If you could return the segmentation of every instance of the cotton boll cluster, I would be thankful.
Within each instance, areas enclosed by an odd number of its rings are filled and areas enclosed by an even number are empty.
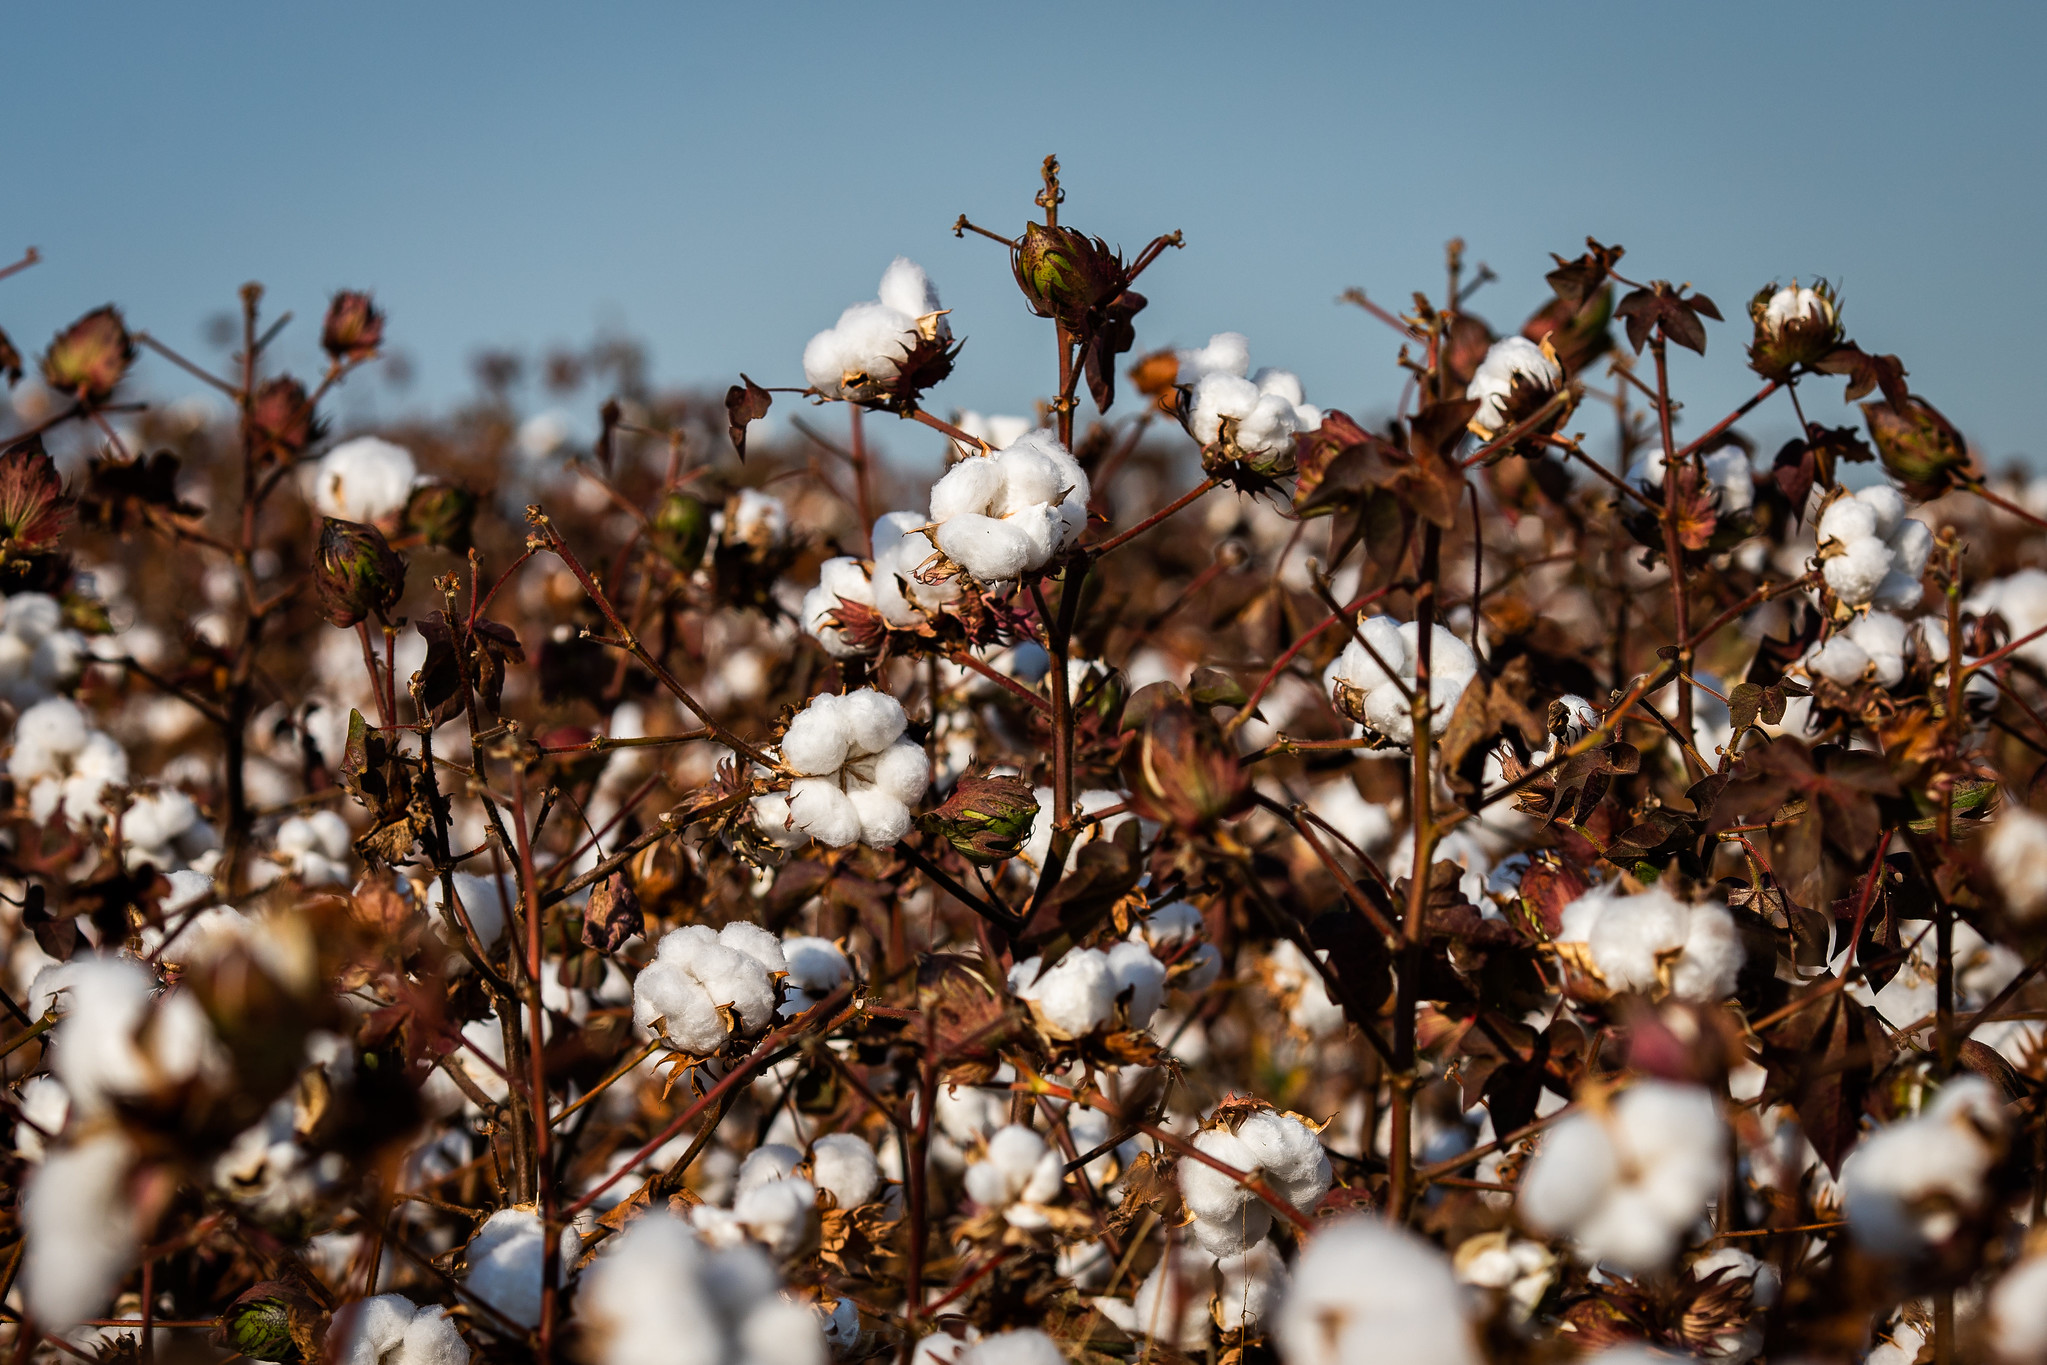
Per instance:
[[[1911,1257],[1947,1242],[1987,1199],[1986,1180],[2001,1151],[2007,1118],[1989,1084],[1977,1076],[1964,1076],[1948,1082],[1921,1115],[1893,1123],[1869,1136],[1849,1155],[1841,1170],[1844,1211],[1856,1242],[1877,1255]]]
[[[1261,974],[1281,1004],[1290,1025],[1308,1038],[1326,1037],[1341,1032],[1346,1024],[1342,1006],[1329,991],[1328,984],[1304,952],[1291,939],[1281,939],[1272,944],[1260,966]]]
[[[176,789],[159,787],[137,794],[120,816],[120,828],[126,861],[132,868],[147,864],[166,871],[185,867],[216,847],[219,838],[188,795]]]
[[[2047,818],[2034,812],[2007,793],[1982,845],[1983,860],[2004,899],[2006,911],[2015,919],[2028,923],[2037,921],[2047,909]]]
[[[1419,624],[1377,615],[1360,623],[1356,637],[1324,672],[1323,683],[1342,712],[1365,727],[1367,731],[1395,745],[1409,746],[1413,739],[1412,701],[1418,670]],[[1441,733],[1463,691],[1477,672],[1477,662],[1468,645],[1439,624],[1432,630],[1429,686],[1430,734]]]
[[[59,813],[72,823],[87,824],[104,817],[103,799],[109,787],[127,782],[129,770],[128,754],[115,739],[92,726],[83,709],[66,697],[53,697],[34,704],[20,714],[16,722],[8,769],[18,788],[26,790],[30,815],[40,823]]]
[[[1728,517],[1741,516],[1753,507],[1755,492],[1753,470],[1748,452],[1736,445],[1702,455],[1704,487],[1713,498],[1719,514]],[[1660,499],[1665,477],[1664,452],[1659,448],[1648,455],[1637,473],[1638,482],[1653,496]]]
[[[379,1295],[342,1305],[334,1312],[325,1341],[327,1359],[339,1365],[466,1365],[470,1358],[469,1348],[445,1308],[437,1304],[416,1306],[402,1294]]]
[[[873,556],[871,567],[852,557],[834,557],[821,565],[819,585],[805,594],[798,614],[804,628],[835,657],[851,658],[867,651],[830,622],[842,602],[875,609],[887,625],[899,629],[923,629],[943,606],[959,599],[962,586],[953,578],[927,584],[918,577],[919,570],[938,553],[926,530],[927,520],[913,512],[890,512],[876,522],[872,532]]]
[[[494,1212],[477,1230],[465,1249],[466,1273],[464,1279],[468,1291],[511,1322],[528,1329],[540,1323],[547,1247],[541,1216],[529,1206],[515,1206]],[[567,1281],[581,1246],[573,1228],[562,1227],[556,1236],[561,1280]],[[481,1316],[478,1324],[489,1330],[502,1331],[489,1316]]]
[[[690,1214],[693,1227],[712,1245],[726,1249],[756,1242],[780,1260],[796,1256],[812,1244],[818,1229],[817,1186],[795,1173],[803,1153],[784,1144],[767,1144],[751,1152],[738,1171],[731,1208],[707,1204],[694,1207]]]
[[[814,1314],[783,1298],[774,1268],[758,1248],[745,1245],[721,1249],[708,1246],[686,1223],[661,1209],[639,1218],[601,1251],[585,1273],[576,1308],[596,1365],[824,1365],[829,1357]]]
[[[775,979],[790,970],[779,940],[754,924],[738,920],[717,931],[698,924],[672,930],[660,940],[655,959],[634,979],[633,1016],[637,1028],[657,1033],[676,1049],[693,1056],[709,1056],[719,1051],[731,1038],[757,1035],[774,1020],[777,1004]]]
[[[1267,367],[1250,374],[1248,343],[1240,333],[1224,333],[1213,336],[1206,347],[1179,352],[1179,381],[1185,389],[1181,417],[1187,431],[1204,447],[1218,447],[1231,458],[1270,463],[1291,454],[1296,433],[1313,431],[1321,426],[1322,411],[1305,403],[1301,383],[1292,373]]]
[[[1164,1001],[1166,969],[1142,941],[1123,941],[1105,951],[1090,948],[1070,951],[1046,969],[1037,955],[1015,963],[1009,974],[1010,987],[1029,1007],[1040,1028],[1053,1038],[1072,1039],[1085,1036],[1114,1021],[1119,1000],[1130,1028],[1145,1029]]]
[[[884,272],[876,300],[852,305],[844,311],[835,326],[813,336],[803,352],[803,370],[810,386],[825,397],[861,402],[874,401],[890,394],[911,355],[922,347],[947,345],[953,336],[936,291],[920,266],[904,257],[897,257]]]
[[[1732,994],[1743,960],[1741,941],[1729,911],[1719,902],[1684,903],[1659,884],[1634,895],[1623,894],[1615,882],[1590,891],[1564,907],[1557,943],[1575,948],[1582,944],[1580,958],[1611,991],[1668,992],[1674,999],[1714,1004]]]
[[[0,600],[0,698],[21,712],[69,687],[79,675],[88,650],[84,636],[65,626],[62,604],[45,593],[25,592]]]
[[[1917,606],[1923,591],[1921,580],[1932,544],[1932,533],[1924,522],[1906,517],[1902,494],[1886,483],[1834,500],[1821,516],[1816,531],[1824,581],[1839,602],[1850,608],[1879,607],[1903,610]]]
[[[1888,612],[1872,610],[1850,621],[1845,629],[1833,635],[1806,657],[1805,667],[1810,675],[1848,686],[1867,678],[1884,688],[1895,687],[1903,680],[1908,658],[1915,647],[1937,662],[1946,660],[1947,642],[1943,627],[1929,618],[1908,622]]]
[[[908,718],[898,700],[867,687],[845,695],[820,694],[790,723],[780,746],[780,759],[796,776],[786,796],[776,793],[755,798],[752,805],[763,831],[790,847],[810,837],[830,847],[845,847],[857,842],[876,847],[891,847],[910,830],[910,805],[920,799],[929,781],[929,761],[920,745],[904,736]]]
[[[966,1194],[985,1208],[1001,1213],[1010,1225],[1022,1228],[1043,1228],[1050,1222],[1043,1208],[1058,1197],[1063,1187],[1063,1157],[1031,1128],[1012,1123],[991,1134],[982,1153],[968,1163],[965,1175]]]
[[[1047,564],[1053,557],[1077,541],[1086,524],[1090,487],[1086,474],[1050,431],[1034,430],[991,454],[961,460],[932,487],[929,521],[935,525],[936,546],[968,576],[984,584],[1002,584]]]
[[[1549,397],[1563,388],[1567,377],[1550,347],[1513,335],[1492,344],[1467,387],[1465,397],[1481,404],[1470,425],[1482,438],[1490,440],[1501,431],[1532,415]]]
[[[1550,1128],[1522,1180],[1517,1208],[1527,1226],[1549,1235],[1568,1236],[1583,1259],[1631,1273],[1647,1273],[1667,1265],[1721,1186],[1725,1165],[1726,1128],[1712,1095],[1700,1087],[1644,1079],[1600,1109],[1569,1115]]]
[[[1273,1329],[1284,1365],[1374,1365],[1385,1360],[1406,1365],[1476,1365],[1481,1359],[1467,1316],[1464,1297],[1447,1261],[1433,1246],[1376,1218],[1353,1217],[1328,1225],[1306,1243],[1278,1310]]]
[[[305,469],[306,490],[319,514],[345,521],[375,522],[403,509],[420,477],[414,456],[408,449],[377,437],[365,436],[338,445]]]
[[[1226,1120],[1196,1134],[1193,1147],[1211,1158],[1248,1176],[1257,1176],[1290,1205],[1304,1212],[1311,1211],[1328,1191],[1334,1174],[1316,1132],[1297,1116],[1260,1107],[1231,1123]],[[1273,1211],[1238,1179],[1189,1156],[1178,1162],[1179,1187],[1193,1219],[1190,1230],[1203,1248],[1216,1257],[1236,1256],[1262,1239],[1271,1226]]]

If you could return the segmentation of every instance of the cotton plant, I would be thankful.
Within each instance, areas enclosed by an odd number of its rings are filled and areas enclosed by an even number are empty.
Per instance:
[[[1290,466],[1296,434],[1315,431],[1322,423],[1322,410],[1307,404],[1297,375],[1269,367],[1250,371],[1248,340],[1240,333],[1220,333],[1203,346],[1177,353],[1181,423],[1198,444],[1224,459],[1241,461],[1254,467],[1279,468]]]
[[[1076,543],[1087,524],[1090,487],[1088,476],[1052,432],[1041,429],[1025,433],[1007,446],[957,462],[932,486],[928,518],[937,547],[968,578],[985,585],[1001,585],[1046,566],[1054,557]]]
[[[1341,713],[1387,744],[1410,747],[1414,739],[1413,701],[1419,674],[1420,624],[1376,615],[1359,623],[1355,637],[1324,672],[1323,683]],[[1434,736],[1445,727],[1464,689],[1477,673],[1477,661],[1468,644],[1439,624],[1431,630],[1428,698],[1429,733]]]

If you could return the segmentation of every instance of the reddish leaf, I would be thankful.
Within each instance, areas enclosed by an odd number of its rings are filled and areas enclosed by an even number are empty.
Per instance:
[[[741,384],[729,387],[725,400],[728,416],[728,430],[736,451],[742,461],[745,457],[746,432],[749,423],[765,417],[771,408],[772,395],[742,373]]]

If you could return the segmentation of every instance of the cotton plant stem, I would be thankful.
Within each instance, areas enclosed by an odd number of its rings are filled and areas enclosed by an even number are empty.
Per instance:
[[[547,1119],[547,1083],[545,1065],[545,1008],[542,987],[544,914],[538,901],[526,810],[527,776],[522,769],[515,773],[513,827],[516,832],[519,879],[526,920],[526,990],[529,1025],[534,1152],[534,1175],[544,1237],[541,1316],[537,1332],[537,1357],[543,1365],[552,1360],[561,1273],[556,1186],[551,1152],[553,1123]]]
[[[1171,503],[1124,531],[1099,544],[1088,548],[1098,557],[1113,550],[1151,529],[1192,504],[1221,484],[1217,477],[1210,476]]]
[[[1687,677],[1692,670],[1693,645],[1691,637],[1683,545],[1677,528],[1676,501],[1680,460],[1676,458],[1667,364],[1667,344],[1659,328],[1650,341],[1656,372],[1657,414],[1665,458],[1663,462],[1663,506],[1660,513],[1670,580],[1675,635],[1678,642],[1678,666],[1676,723],[1689,743],[1694,734],[1692,689]]]

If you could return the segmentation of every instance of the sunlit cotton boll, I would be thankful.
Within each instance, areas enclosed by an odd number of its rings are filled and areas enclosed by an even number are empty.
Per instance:
[[[788,975],[784,982],[785,997],[778,1013],[783,1017],[792,1017],[803,1012],[851,978],[852,966],[844,951],[831,941],[819,937],[797,935],[782,939],[782,950],[788,966]]]
[[[829,1191],[840,1208],[851,1208],[870,1202],[880,1190],[881,1180],[879,1166],[873,1146],[856,1134],[842,1133],[819,1136],[812,1145],[811,1159],[814,1182],[818,1188]]]
[[[1768,301],[1762,319],[1762,326],[1773,335],[1788,324],[1802,320],[1813,320],[1831,324],[1836,314],[1831,302],[1815,290],[1794,284],[1777,290]]]
[[[775,1015],[776,995],[772,974],[788,970],[779,941],[756,925],[737,920],[717,932],[703,925],[684,926],[662,936],[654,960],[635,978],[633,990],[634,1023],[642,1029],[657,1032],[684,1053],[701,1056],[717,1052],[732,1035],[726,1019],[734,1019],[741,1034],[749,1036],[764,1030]]]
[[[824,1365],[829,1357],[815,1316],[781,1297],[775,1270],[760,1249],[748,1244],[721,1250],[708,1247],[688,1225],[663,1209],[634,1220],[590,1265],[577,1299],[577,1314],[596,1365]]]
[[[964,1186],[969,1197],[988,1209],[1002,1211],[1012,1226],[1042,1227],[1046,1219],[1033,1208],[1056,1199],[1063,1185],[1063,1160],[1060,1153],[1031,1128],[1011,1123],[989,1136],[984,1153],[967,1166]]]
[[[1410,696],[1417,680],[1419,628],[1415,622],[1400,623],[1390,617],[1377,616],[1360,623],[1358,635],[1326,670],[1323,681],[1341,709],[1372,732],[1397,745],[1410,745],[1414,736]],[[1432,628],[1429,698],[1431,734],[1440,732],[1477,668],[1476,659],[1465,642],[1440,625]]]
[[[1750,510],[1754,503],[1755,486],[1749,453],[1737,446],[1730,447],[1701,456],[1705,484],[1722,516],[1737,516]],[[1637,478],[1644,487],[1660,498],[1665,476],[1663,451],[1659,448],[1648,456],[1638,471]]]
[[[2034,635],[2047,625],[2047,571],[2028,568],[2004,578],[1981,584],[1964,601],[1964,610],[1979,616],[1994,612],[2004,618],[2012,641],[2025,640],[2014,652],[2016,656],[2047,667],[2047,635]]]
[[[985,584],[1003,583],[1040,566],[1078,539],[1086,524],[1089,482],[1084,471],[1049,430],[1032,430],[993,454],[965,459],[952,467],[932,488],[929,520],[937,525],[936,545],[969,576]]]
[[[304,886],[346,885],[350,882],[352,837],[346,821],[335,811],[317,811],[308,815],[289,817],[279,827],[274,841],[276,853],[284,859],[291,874]]]
[[[911,804],[920,799],[929,781],[929,761],[920,745],[904,736],[908,718],[897,700],[871,688],[842,695],[819,695],[791,722],[781,745],[781,760],[797,775],[783,804],[757,797],[754,810],[764,829],[799,832],[833,848],[862,842],[874,847],[891,847],[910,830]]]
[[[1011,989],[1031,1007],[1034,1016],[1052,1037],[1079,1038],[1111,1021],[1117,998],[1129,991],[1128,1016],[1132,1028],[1144,1028],[1163,1002],[1165,969],[1144,943],[1125,941],[1104,952],[1095,948],[1069,951],[1048,969],[1041,969],[1041,958],[1034,956],[1014,964],[1009,975]]]
[[[1886,483],[1835,500],[1822,515],[1816,532],[1824,581],[1842,603],[1852,608],[1871,606],[1905,609],[1915,606],[1923,593],[1921,579],[1932,544],[1931,532],[1924,522],[1904,517],[1903,495]]]
[[[2009,1365],[2040,1365],[2047,1360],[2047,1255],[2034,1254],[2007,1271],[1992,1290],[1989,1301],[1990,1337],[1999,1360]]]
[[[323,515],[347,521],[374,522],[404,507],[419,476],[413,453],[403,447],[377,437],[365,436],[340,444],[307,468],[306,483],[316,509]]]
[[[1581,1258],[1632,1273],[1647,1273],[1667,1265],[1720,1186],[1724,1168],[1725,1128],[1712,1095],[1698,1087],[1645,1079],[1629,1088],[1601,1111],[1577,1112],[1559,1121],[1547,1133],[1521,1183],[1518,1210],[1524,1223],[1539,1232],[1570,1237]]]
[[[873,604],[890,626],[913,629],[922,625],[943,606],[959,599],[962,589],[955,577],[935,583],[926,583],[917,576],[920,568],[937,554],[937,548],[923,528],[929,520],[913,512],[899,511],[882,515],[873,527]]]
[[[919,265],[899,255],[884,272],[876,300],[855,304],[844,311],[835,326],[815,335],[804,349],[803,366],[808,384],[826,397],[863,401],[880,396],[901,373],[902,362],[925,340],[949,341],[952,333],[935,289]]]
[[[1987,1193],[1985,1182],[2005,1126],[2004,1112],[1989,1084],[1978,1076],[1966,1076],[1950,1081],[1919,1116],[1894,1123],[1866,1137],[1842,1166],[1843,1208],[1856,1242],[1878,1255],[1907,1256],[1918,1254],[1953,1237],[1965,1215],[1981,1207]]]
[[[1205,1129],[1194,1137],[1195,1148],[1225,1166],[1262,1178],[1288,1203],[1304,1212],[1314,1207],[1329,1190],[1333,1170],[1316,1134],[1295,1116],[1262,1109],[1243,1118],[1232,1131],[1228,1126]],[[1263,1238],[1271,1225],[1272,1211],[1237,1179],[1198,1160],[1183,1157],[1177,1165],[1181,1193],[1194,1219],[1190,1229],[1205,1250],[1217,1257],[1236,1255]]]
[[[438,1304],[416,1305],[402,1294],[384,1294],[342,1305],[333,1315],[326,1338],[326,1357],[336,1365],[466,1365],[470,1358],[469,1348],[444,1306]]]
[[[842,556],[826,560],[820,567],[820,583],[806,593],[799,608],[799,618],[805,632],[815,638],[835,658],[851,658],[862,651],[842,632],[830,623],[832,614],[840,610],[841,602],[873,607],[875,594],[866,569],[856,558]]]
[[[1301,382],[1290,372],[1267,368],[1248,378],[1240,372],[1212,371],[1194,381],[1185,398],[1185,423],[1190,434],[1205,447],[1223,443],[1244,457],[1275,456],[1290,450],[1296,434],[1321,426],[1321,411],[1304,403]]]
[[[63,1082],[77,1111],[86,1115],[107,1112],[116,1102],[196,1079],[225,1082],[229,1062],[202,1008],[189,994],[176,990],[156,999],[154,974],[131,958],[87,958],[41,973],[30,994],[37,996],[46,976],[64,992],[58,1003],[65,1014],[53,1037],[52,1071]]]
[[[467,1264],[465,1283],[471,1293],[512,1322],[529,1329],[539,1323],[541,1313],[546,1249],[541,1218],[531,1207],[514,1207],[494,1212],[473,1235],[464,1253]],[[564,1227],[558,1233],[559,1282],[567,1282],[581,1244],[572,1228]],[[495,1319],[479,1314],[479,1324],[490,1329]]]
[[[1701,1003],[1715,1003],[1732,993],[1743,961],[1741,941],[1730,914],[1719,902],[1686,903],[1659,885],[1634,895],[1620,894],[1616,883],[1594,889],[1564,907],[1558,942],[1583,943],[1601,980],[1612,990],[1656,993],[1666,985],[1674,998]]]
[[[1480,1359],[1466,1315],[1466,1301],[1446,1259],[1430,1243],[1375,1218],[1353,1217],[1328,1225],[1307,1242],[1277,1311],[1273,1332],[1284,1365],[1476,1365]]]
[[[2006,794],[1981,846],[1983,860],[2004,899],[2006,910],[2014,919],[2028,923],[2038,920],[2047,908],[2047,818],[2035,813],[2010,794]]]
[[[137,1210],[127,1188],[136,1152],[118,1129],[104,1129],[73,1144],[54,1149],[27,1179],[22,1210],[27,1246],[23,1269],[28,1308],[37,1321],[47,1327],[66,1327],[104,1307],[137,1254],[140,1233]]]
[[[1520,336],[1511,336],[1492,343],[1468,387],[1465,398],[1481,403],[1472,423],[1490,436],[1511,424],[1509,410],[1517,379],[1522,381],[1523,391],[1548,395],[1561,389],[1566,381],[1562,366],[1537,343]]]
[[[1845,630],[1829,638],[1806,659],[1807,672],[1847,686],[1869,677],[1882,687],[1893,687],[1903,680],[1912,627],[1901,618],[1888,612],[1873,610],[1851,621]]]

